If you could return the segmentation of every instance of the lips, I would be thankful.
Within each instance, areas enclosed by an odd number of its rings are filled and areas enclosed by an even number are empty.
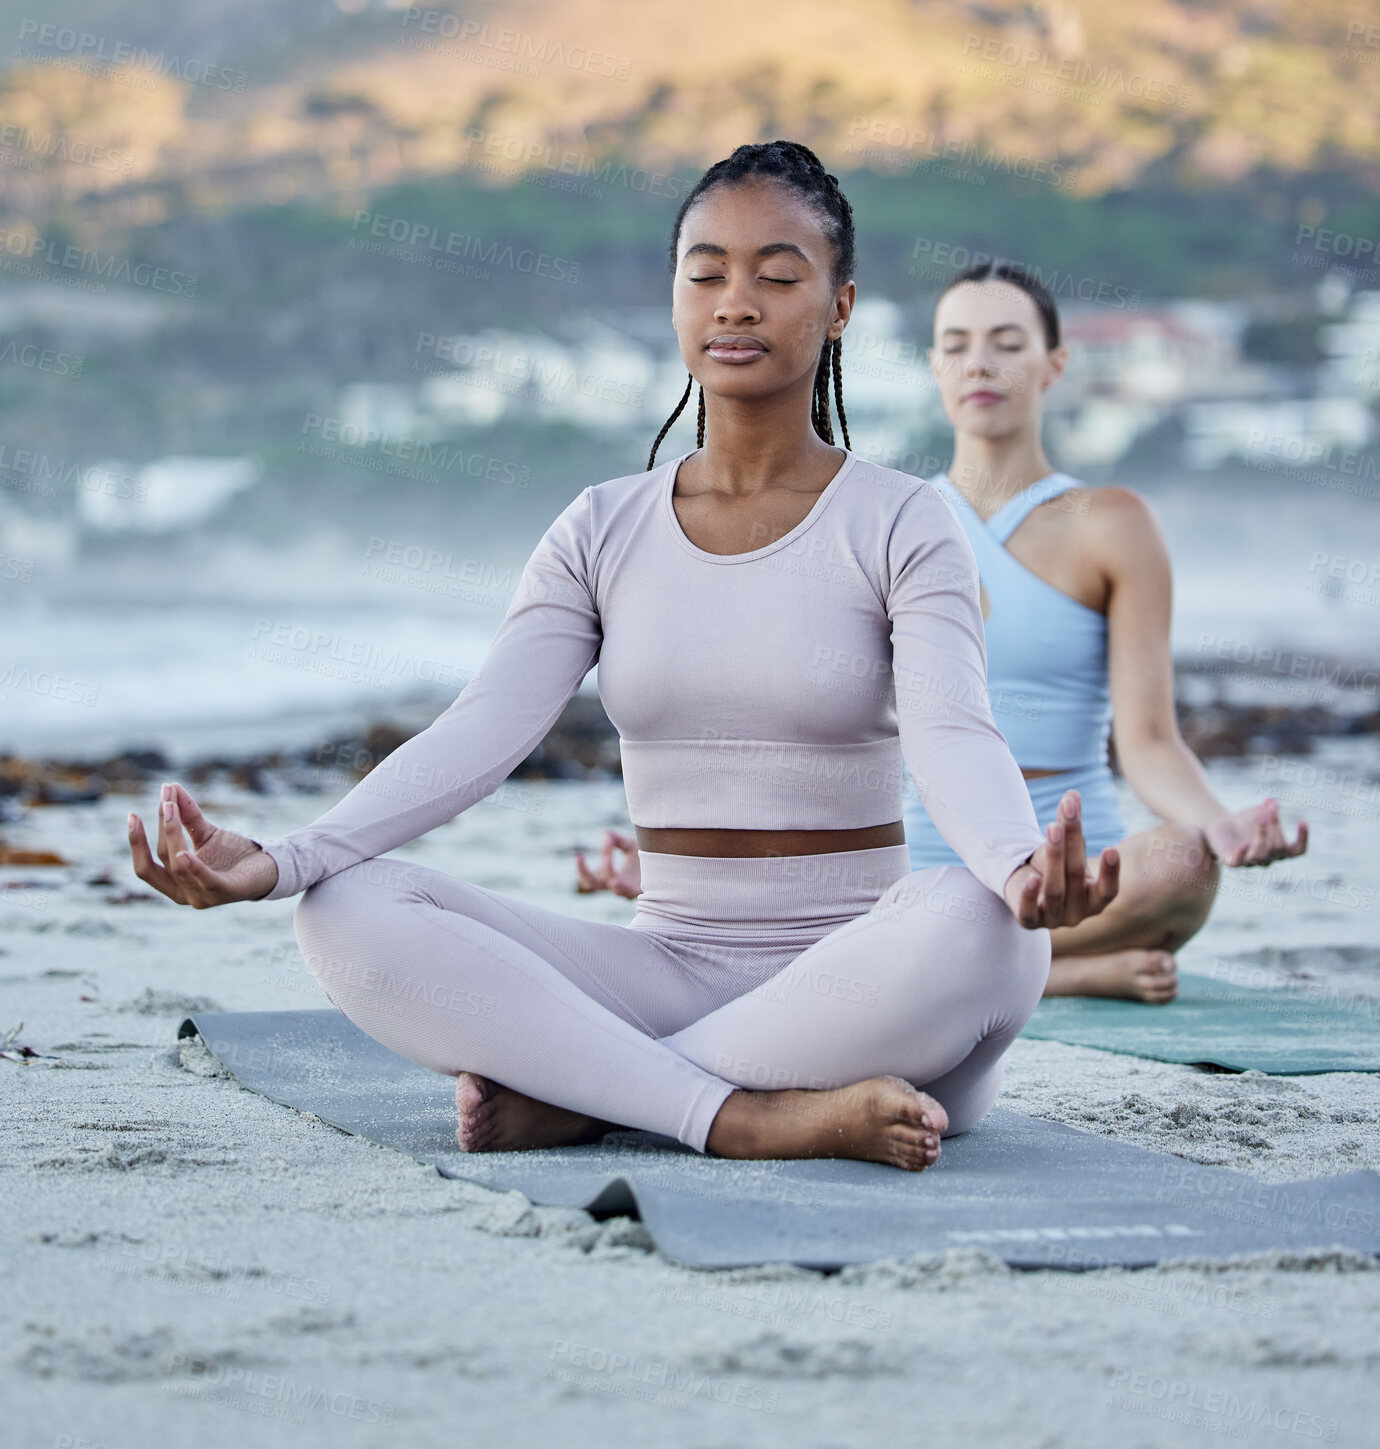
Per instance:
[[[989,390],[975,390],[964,397],[963,401],[977,403],[981,405],[992,405],[1003,401],[1006,396],[1002,393]]]
[[[718,361],[729,363],[739,363],[750,362],[766,354],[768,349],[759,339],[745,335],[721,335],[710,340],[705,349],[709,356]]]

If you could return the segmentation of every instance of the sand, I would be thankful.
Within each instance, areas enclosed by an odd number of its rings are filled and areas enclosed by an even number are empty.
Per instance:
[[[61,850],[72,867],[0,869],[0,1029],[42,1056],[1,1062],[5,1336],[0,1378],[6,1441],[63,1448],[183,1445],[526,1446],[653,1444],[689,1449],[898,1445],[1128,1446],[1378,1442],[1380,1261],[1339,1251],[1080,1273],[1018,1272],[975,1250],[866,1265],[829,1275],[778,1265],[727,1272],[684,1271],[655,1251],[639,1223],[555,1209],[462,1183],[240,1088],[198,1044],[173,1040],[185,1012],[326,1005],[294,947],[290,900],[196,912],[143,896],[124,847],[123,816],[131,804],[152,820],[154,792],[34,812],[4,832],[11,845]],[[1283,1181],[1380,1165],[1380,1075],[1236,1076],[1025,1039],[1009,1053],[1003,1105],[1182,1156]],[[1380,995],[1374,822],[1340,802],[1307,812],[1315,843],[1300,863],[1231,875],[1208,928],[1180,954],[1180,965],[1256,986],[1311,979],[1351,994]],[[489,801],[397,854],[594,920],[627,921],[631,902],[574,895],[568,845],[627,822],[619,785],[536,784],[512,795],[520,810]],[[316,818],[333,796],[257,797],[215,786],[199,797],[212,819],[262,838]],[[1213,786],[1230,806],[1259,796],[1259,766],[1213,764]],[[1380,773],[1380,743],[1364,738],[1325,746],[1363,775]]]

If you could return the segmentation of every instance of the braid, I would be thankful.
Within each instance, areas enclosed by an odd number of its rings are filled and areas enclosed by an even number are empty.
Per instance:
[[[835,256],[830,277],[836,287],[852,276],[855,266],[855,233],[852,207],[840,189],[838,178],[827,170],[812,149],[795,141],[779,139],[768,142],[739,145],[732,154],[709,168],[682,201],[674,220],[668,256],[670,274],[675,275],[678,244],[685,216],[692,205],[714,186],[736,184],[755,177],[769,178],[792,188],[822,217]],[[819,437],[833,445],[834,439],[830,399],[830,378],[846,448],[851,448],[843,405],[841,339],[824,343],[817,369],[811,404],[811,423]],[[693,376],[679,404],[659,433],[650,454],[648,469],[652,468],[657,448],[688,400]],[[703,447],[705,406],[702,386],[699,391],[697,445]]]
[[[704,447],[706,413],[704,392],[701,385],[698,390],[697,435],[697,447]]]
[[[842,390],[842,342],[840,338],[834,340],[831,348],[834,391],[845,447],[851,451],[851,447]]]
[[[826,442],[832,444],[834,440],[829,408],[829,359],[832,345],[827,342],[822,349],[816,371],[812,402],[811,420],[817,434]]]
[[[688,400],[694,381],[692,376],[688,378],[685,390],[676,407],[659,432],[652,446],[647,467],[648,472],[653,468],[657,450],[673,423],[683,410]],[[703,405],[701,401],[701,410]]]

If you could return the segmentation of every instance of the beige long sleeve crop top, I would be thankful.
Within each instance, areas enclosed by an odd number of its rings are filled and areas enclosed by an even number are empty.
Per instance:
[[[618,731],[628,810],[634,826],[845,830],[901,820],[903,755],[927,813],[966,866],[995,893],[1043,841],[1024,781],[990,710],[975,556],[951,505],[931,484],[848,453],[840,469],[796,528],[745,553],[710,554],[688,540],[671,502],[680,456],[649,470],[585,487],[556,518],[533,551],[484,659],[464,689],[430,726],[398,747],[317,821],[264,844],[280,874],[268,900],[291,896],[319,879],[417,838],[491,794],[544,737],[593,665],[605,711]]]

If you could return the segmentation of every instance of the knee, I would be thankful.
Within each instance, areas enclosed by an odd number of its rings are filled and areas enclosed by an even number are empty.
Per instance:
[[[1052,934],[1047,928],[1027,929],[1020,924],[1002,902],[1010,925],[1008,936],[1007,973],[1015,984],[1015,992],[1023,1005],[1029,1008],[1027,1015],[1034,1010],[1047,984],[1052,962]]]
[[[393,863],[371,858],[346,868],[314,883],[301,894],[292,919],[298,947],[306,964],[333,1004],[344,1010],[339,994],[346,989],[351,997],[360,997],[371,973],[388,953],[392,928],[387,914],[378,908],[377,893],[390,890],[389,869],[395,869]]]
[[[1192,827],[1166,823],[1154,831],[1147,850],[1147,861],[1153,868],[1149,873],[1164,895],[1176,897],[1201,895],[1205,892],[1215,891],[1219,875],[1218,863],[1208,846],[1202,831]]]
[[[1187,940],[1207,918],[1220,883],[1220,864],[1209,848],[1201,830],[1167,823],[1152,834],[1140,869],[1129,872],[1127,883],[1131,912],[1177,936]]]
[[[979,881],[966,867],[951,867],[928,882],[929,889],[922,899],[925,913],[937,918],[942,914],[950,928],[947,947],[967,957],[966,972],[982,992],[1037,1002],[1047,981],[1051,959],[1051,938],[1048,929],[1028,930],[1017,921],[1005,900]]]
[[[405,862],[378,857],[365,859],[321,879],[306,889],[299,900],[298,909],[307,908],[308,913],[315,913],[325,906],[335,906],[362,895],[380,892],[395,894],[409,892],[417,887],[418,867]]]
[[[985,907],[976,950],[972,955],[973,979],[984,1000],[991,1002],[1001,1020],[1026,1020],[1038,1004],[1048,980],[1052,957],[1051,933],[1047,928],[1029,929],[1021,925],[1003,899],[979,885]]]
[[[333,947],[360,936],[365,921],[373,914],[368,908],[367,901],[380,892],[394,893],[405,884],[402,872],[406,867],[381,859],[369,858],[321,879],[304,890],[298,900],[293,916],[294,930],[303,953],[309,957],[312,949],[320,949],[331,943]]]
[[[313,931],[328,923],[331,918],[337,917],[357,882],[354,875],[360,870],[357,864],[331,876],[325,877],[306,888],[299,897],[293,915],[294,927],[301,942],[303,930]]]

